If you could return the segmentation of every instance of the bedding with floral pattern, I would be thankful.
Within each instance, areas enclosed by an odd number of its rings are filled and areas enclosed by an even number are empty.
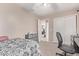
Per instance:
[[[39,46],[37,42],[32,40],[19,38],[14,39],[8,40],[1,42],[0,43],[0,56],[40,56]]]

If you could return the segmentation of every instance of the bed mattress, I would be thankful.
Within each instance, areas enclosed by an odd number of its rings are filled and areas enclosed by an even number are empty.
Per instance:
[[[40,56],[40,52],[38,43],[35,41],[27,39],[17,38],[16,39],[12,39],[1,42],[0,43],[0,56]]]

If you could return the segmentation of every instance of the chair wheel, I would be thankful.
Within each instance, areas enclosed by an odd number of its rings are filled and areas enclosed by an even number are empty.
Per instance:
[[[55,54],[59,56],[65,56],[63,54],[57,53]]]

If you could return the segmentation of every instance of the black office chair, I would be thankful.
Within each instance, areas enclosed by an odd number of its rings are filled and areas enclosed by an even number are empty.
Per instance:
[[[58,41],[58,48],[64,52],[64,54],[56,53],[56,55],[66,56],[68,54],[66,53],[74,54],[75,52],[74,46],[70,46],[63,44],[62,45],[63,41],[61,34],[58,32],[56,32],[56,34]]]

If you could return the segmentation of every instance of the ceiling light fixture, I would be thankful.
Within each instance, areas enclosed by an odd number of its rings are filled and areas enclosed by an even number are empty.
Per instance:
[[[43,6],[47,6],[47,4],[45,3],[43,3]]]
[[[38,3],[40,4],[36,4],[32,7],[33,13],[34,13],[38,15],[45,16],[52,13],[53,11],[52,5],[48,3]]]

